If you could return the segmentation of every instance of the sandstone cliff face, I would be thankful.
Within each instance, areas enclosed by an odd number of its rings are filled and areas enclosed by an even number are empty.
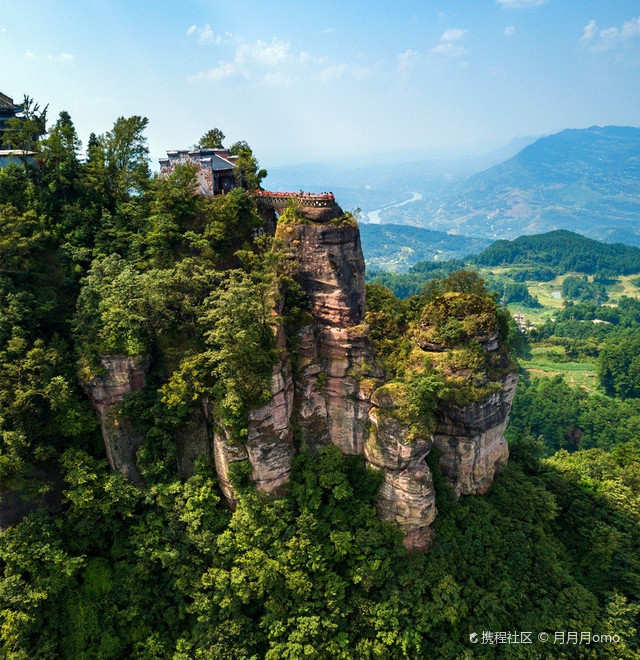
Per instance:
[[[414,549],[427,550],[431,542],[430,525],[436,516],[435,495],[432,476],[425,460],[433,444],[432,437],[411,438],[410,429],[395,417],[393,412],[396,402],[385,386],[375,390],[371,398],[372,406],[369,412],[369,423],[364,452],[369,465],[383,471],[384,479],[378,497],[378,511],[382,518],[396,523],[405,534],[405,546]]]
[[[508,447],[503,435],[506,428],[518,378],[516,372],[510,372],[503,378],[501,391],[479,401],[463,406],[448,404],[440,407],[434,441],[439,453],[439,461],[442,472],[451,483],[458,494],[484,494],[492,483],[496,470],[508,460]]]
[[[301,224],[293,227],[288,238],[297,266],[296,278],[306,294],[309,311],[314,322],[301,330],[296,379],[296,419],[306,444],[313,450],[329,443],[337,444],[346,454],[362,454],[364,449],[364,433],[371,404],[368,394],[360,385],[363,380],[382,378],[382,372],[373,359],[373,351],[362,323],[365,311],[364,261],[357,227]]]
[[[383,471],[384,477],[378,500],[379,515],[396,523],[405,533],[408,547],[427,549],[430,537],[429,526],[436,514],[432,477],[425,460],[432,443],[431,437],[408,441],[409,430],[393,417],[394,402],[376,394],[383,382],[383,373],[376,361],[367,329],[363,324],[365,307],[364,261],[357,227],[301,224],[288,231],[288,240],[298,265],[296,278],[306,293],[310,312],[314,322],[301,331],[296,382],[296,420],[305,442],[314,451],[329,443],[335,444],[345,453],[365,456],[370,466]]]
[[[206,407],[208,418],[213,422],[214,430],[213,444],[216,469],[222,492],[231,507],[235,507],[235,497],[228,475],[231,464],[238,461],[248,461],[251,466],[251,477],[258,489],[273,495],[281,494],[291,472],[291,463],[294,453],[292,418],[294,394],[294,387],[289,358],[286,348],[286,339],[283,326],[279,326],[275,329],[278,346],[280,350],[280,359],[274,367],[270,386],[271,398],[267,404],[250,412],[247,421],[247,438],[245,442],[233,441],[224,427],[216,422],[210,405]]]
[[[419,437],[396,414],[397,404],[392,389],[384,386],[383,373],[377,362],[364,320],[365,305],[364,264],[357,227],[326,224],[302,224],[282,229],[297,262],[296,278],[305,292],[313,323],[301,331],[295,388],[294,417],[306,443],[313,449],[333,442],[346,454],[364,454],[369,466],[383,471],[384,477],[377,502],[380,516],[396,523],[405,534],[405,546],[426,551],[432,540],[431,525],[437,513],[432,476],[425,459],[434,444],[438,447],[441,467],[458,494],[482,493],[488,489],[499,466],[507,462],[508,450],[503,435],[518,376],[507,372],[500,391],[466,406],[442,405],[438,410],[435,434]],[[499,351],[498,332],[493,331],[473,336],[487,355]],[[445,347],[435,346],[431,349],[445,351]]]
[[[399,399],[392,386],[386,384],[364,321],[365,313],[364,262],[356,223],[341,222],[334,213],[322,223],[304,222],[277,226],[276,235],[285,240],[295,266],[294,276],[305,293],[310,322],[298,331],[296,356],[289,355],[284,326],[273,325],[281,355],[273,368],[270,402],[248,414],[246,439],[234,442],[215,416],[208,400],[176,434],[179,471],[189,477],[197,455],[213,456],[221,489],[230,506],[235,506],[235,494],[228,475],[233,462],[248,462],[256,488],[275,495],[282,493],[290,477],[292,457],[302,445],[314,453],[330,443],[338,446],[344,454],[364,455],[369,466],[384,473],[378,500],[379,516],[394,522],[405,533],[405,546],[426,551],[432,542],[431,524],[437,513],[432,476],[425,459],[434,444],[438,449],[441,469],[459,494],[483,493],[490,487],[497,469],[507,461],[508,451],[503,436],[517,379],[514,373],[504,375],[501,390],[464,406],[440,402],[434,433],[417,433],[399,413]],[[84,389],[101,419],[110,464],[135,483],[143,485],[134,463],[139,439],[127,421],[118,418],[116,409],[123,396],[144,386],[149,358],[103,357],[104,375],[84,384]],[[415,337],[416,350],[444,356],[446,350],[426,324]],[[473,336],[486,355],[500,350],[497,331]],[[455,297],[445,303],[461,304]]]
[[[143,389],[150,364],[150,356],[129,357],[123,356],[103,356],[100,361],[105,373],[80,383],[90,402],[100,419],[107,457],[112,468],[120,472],[130,481],[140,487],[145,486],[136,466],[135,457],[141,438],[134,430],[129,420],[122,418],[118,413],[118,405],[126,394]]]
[[[250,412],[248,419],[248,435],[245,445],[248,459],[252,468],[251,477],[259,489],[274,495],[281,493],[289,478],[294,450],[291,418],[293,410],[294,388],[289,358],[286,348],[285,330],[281,325],[277,330],[277,339],[281,354],[280,361],[274,367],[271,383],[271,391],[272,397],[268,404]]]
[[[293,429],[299,429],[303,444],[314,452],[330,443],[338,445],[346,454],[362,454],[364,450],[364,435],[371,403],[367,394],[359,385],[363,378],[379,378],[382,374],[373,359],[373,353],[364,328],[358,326],[364,317],[364,263],[357,228],[314,224],[301,224],[287,228],[288,242],[297,265],[296,278],[306,293],[309,312],[313,322],[299,330],[295,375],[292,370],[283,327],[276,329],[281,358],[274,368],[271,384],[272,400],[264,407],[251,411],[248,418],[248,437],[244,443],[229,443],[226,430],[216,427],[214,442],[216,467],[224,495],[233,507],[235,497],[227,475],[232,462],[247,460],[251,463],[251,476],[259,489],[275,494],[281,492],[288,480],[295,451]]]

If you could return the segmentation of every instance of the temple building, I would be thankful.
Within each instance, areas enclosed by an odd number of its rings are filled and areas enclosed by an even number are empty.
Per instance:
[[[230,154],[227,149],[205,149],[201,150],[181,150],[167,151],[167,157],[159,159],[161,176],[165,178],[171,175],[179,164],[190,164],[195,166],[198,185],[196,193],[207,196],[214,196],[226,193],[237,186],[234,168],[238,156]],[[317,222],[323,222],[343,216],[343,210],[336,204],[334,194],[330,192],[321,193],[297,192],[274,192],[261,189],[253,191],[264,218],[268,222],[273,222],[278,215],[284,212],[290,202],[294,202],[302,216]]]
[[[167,151],[167,157],[159,160],[162,177],[168,177],[178,164],[194,164],[197,168],[198,192],[203,195],[214,196],[227,192],[236,186],[234,171],[234,164],[238,157],[230,154],[227,149],[207,149],[203,150],[187,150]]]
[[[13,99],[6,95],[0,92],[0,134],[6,121],[16,116],[20,112],[21,108],[13,103]]]
[[[5,129],[6,122],[10,119],[18,116],[21,111],[21,107],[15,104],[12,98],[0,92],[0,168],[4,167],[11,163],[15,163],[19,164],[24,161],[25,157],[33,156],[33,152],[29,152],[12,149],[2,149],[3,137],[3,133]]]

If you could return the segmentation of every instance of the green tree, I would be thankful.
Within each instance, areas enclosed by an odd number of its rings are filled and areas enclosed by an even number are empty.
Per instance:
[[[46,138],[41,143],[41,151],[44,162],[43,183],[45,187],[50,209],[55,210],[65,203],[71,203],[78,195],[78,180],[80,173],[80,163],[77,155],[82,147],[70,115],[64,110]]]
[[[221,130],[217,128],[212,128],[203,135],[195,146],[195,148],[200,150],[215,149],[223,149],[223,143],[225,136]]]
[[[107,189],[113,200],[117,203],[126,202],[131,195],[138,195],[146,190],[149,184],[151,173],[149,166],[149,150],[144,132],[149,122],[148,118],[135,115],[131,118],[119,117],[114,124],[112,129],[99,139],[104,160]],[[96,149],[91,156],[96,157],[100,155],[100,151]]]
[[[242,151],[252,151],[249,145],[246,141],[242,140],[240,141],[236,141],[229,149],[229,153],[232,155],[240,155]]]
[[[234,173],[236,180],[236,184],[246,190],[252,191],[261,187],[262,180],[267,176],[267,170],[259,168],[259,164],[251,149],[247,148],[239,148],[238,157],[234,165]]]
[[[94,260],[78,298],[78,312],[76,318],[76,333],[83,357],[90,359],[96,353],[138,355],[149,351],[156,336],[163,333],[171,324],[170,299],[171,271],[154,269],[141,273],[130,263],[115,253],[106,257]]]
[[[166,403],[174,407],[190,403],[203,395],[213,396],[220,418],[235,440],[246,437],[247,414],[250,409],[265,404],[270,396],[269,386],[274,365],[278,355],[274,333],[272,311],[277,290],[273,272],[249,274],[240,270],[230,271],[203,303],[199,316],[199,323],[206,349],[196,356],[187,357],[163,389]]]
[[[640,338],[632,336],[623,336],[607,340],[603,346],[598,361],[598,369],[597,374],[600,383],[608,396],[616,396],[623,399],[640,397]]]

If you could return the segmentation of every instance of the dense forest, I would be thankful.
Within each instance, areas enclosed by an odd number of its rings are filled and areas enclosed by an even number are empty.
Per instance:
[[[637,272],[640,255],[640,248],[617,243],[603,243],[566,230],[557,230],[531,236],[522,236],[511,241],[505,240],[498,240],[474,258],[474,262],[479,265],[493,266],[508,265],[544,266],[553,269],[556,273],[574,271],[593,275],[607,270],[615,274],[627,274]]]
[[[581,273],[580,281],[568,282],[562,296],[568,295],[575,300],[599,299],[604,302],[602,286],[617,276],[638,273],[640,269],[640,248],[616,243],[603,243],[566,230],[556,230],[542,234],[522,236],[513,240],[497,240],[481,252],[457,259],[423,261],[412,266],[407,273],[396,273],[379,270],[370,270],[367,275],[368,281],[378,281],[390,288],[400,297],[418,294],[427,280],[434,276],[443,277],[462,268],[480,269],[508,267],[509,283],[500,277],[488,278],[492,289],[500,291],[503,303],[522,302],[533,307],[537,303],[527,296],[522,285],[526,280],[549,281],[560,275],[571,273]]]
[[[201,459],[188,479],[178,473],[173,435],[199,397],[208,396],[229,429],[242,438],[247,409],[262,402],[277,349],[272,330],[274,297],[286,292],[279,322],[294,328],[305,308],[283,258],[265,232],[251,193],[265,174],[246,144],[239,146],[238,187],[226,195],[208,199],[194,194],[194,171],[186,166],[164,180],[150,175],[144,117],[119,118],[108,133],[90,136],[83,161],[74,124],[66,112],[45,132],[46,116],[31,104],[23,121],[2,136],[6,145],[35,151],[35,156],[0,169],[0,487],[38,499],[51,484],[46,477],[54,465],[61,477],[62,503],[55,511],[43,506],[0,534],[0,658],[138,659],[337,658],[637,658],[640,651],[640,424],[636,306],[619,307],[617,321],[588,327],[611,335],[598,347],[603,393],[588,396],[560,380],[522,382],[514,408],[510,433],[511,459],[487,495],[457,498],[441,475],[434,451],[429,456],[437,493],[435,542],[429,554],[406,552],[398,529],[376,517],[374,505],[381,478],[358,457],[343,456],[333,445],[314,456],[304,450],[296,457],[287,493],[277,498],[263,497],[240,468],[230,474],[239,499],[233,512],[224,503],[213,467]],[[146,485],[141,489],[108,468],[99,427],[77,380],[99,372],[101,352],[154,356],[147,388],[126,398],[122,405],[143,438],[137,464]],[[473,292],[488,311],[497,303],[476,275],[460,272],[458,263],[413,296],[400,299],[379,283],[369,288],[367,317],[380,361],[392,372],[406,355],[401,329],[423,313],[441,314],[436,301],[445,293]],[[597,314],[587,302],[542,331],[561,340],[581,339],[580,350],[589,350],[589,339],[559,328],[578,325],[576,313]],[[415,385],[411,412],[427,413],[440,382],[424,375]],[[462,324],[445,321],[435,328],[443,342],[457,338]],[[506,643],[507,636],[530,631],[532,643]],[[580,643],[554,638],[556,632],[577,632]],[[514,350],[528,350],[510,324]],[[510,331],[505,312],[501,312],[501,333]]]

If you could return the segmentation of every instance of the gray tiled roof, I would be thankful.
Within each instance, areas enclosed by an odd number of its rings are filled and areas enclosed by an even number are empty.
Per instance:
[[[214,171],[233,170],[233,164],[225,159],[220,157],[216,155],[212,155],[202,159],[203,162],[211,161],[211,169]]]

